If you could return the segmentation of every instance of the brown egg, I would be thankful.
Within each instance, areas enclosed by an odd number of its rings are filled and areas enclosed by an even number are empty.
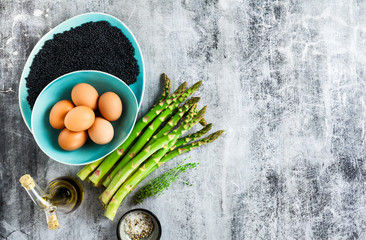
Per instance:
[[[112,124],[108,121],[100,117],[96,117],[94,123],[92,127],[88,129],[88,133],[91,140],[97,144],[102,145],[109,143],[113,138],[114,134],[114,130]]]
[[[58,142],[61,148],[67,151],[72,151],[77,149],[84,145],[88,138],[88,135],[86,131],[77,132],[73,132],[65,128],[60,133],[58,138]]]
[[[80,83],[75,86],[72,90],[71,95],[73,103],[77,106],[86,106],[92,109],[92,110],[96,110],[97,109],[98,93],[94,87],[88,84],[84,83]]]
[[[86,130],[92,126],[94,122],[95,118],[95,115],[93,111],[89,107],[83,106],[77,106],[68,112],[65,117],[65,125],[68,130],[77,132]]]
[[[66,115],[70,110],[74,108],[74,106],[72,102],[68,100],[62,100],[58,102],[52,107],[49,117],[49,121],[52,127],[56,129],[61,129],[65,128],[64,120]]]
[[[118,120],[122,113],[122,103],[120,98],[116,93],[112,92],[106,92],[99,97],[98,104],[99,110],[103,117],[109,121],[113,121]]]

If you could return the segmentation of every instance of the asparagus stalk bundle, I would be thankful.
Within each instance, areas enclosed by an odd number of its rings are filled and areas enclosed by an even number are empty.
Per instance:
[[[115,177],[108,186],[106,190],[100,195],[100,200],[104,206],[109,202],[115,193],[118,189],[124,182],[144,161],[154,153],[160,149],[163,150],[158,153],[163,155],[167,153],[172,144],[174,144],[177,139],[188,130],[200,121],[203,117],[206,111],[206,107],[204,107],[197,115],[194,120],[180,127],[171,133],[159,139],[152,144],[146,147],[123,168],[119,170]]]
[[[138,121],[131,133],[124,143],[108,156],[86,166],[77,174],[81,180],[89,179],[96,187],[102,183],[106,188],[99,198],[102,204],[105,208],[105,216],[110,219],[113,220],[119,206],[129,193],[144,179],[152,172],[169,160],[179,155],[192,150],[195,148],[213,141],[221,135],[224,131],[219,131],[204,138],[199,139],[212,129],[212,124],[208,124],[204,118],[206,107],[198,111],[197,108],[198,97],[193,97],[180,106],[179,105],[183,102],[200,87],[202,82],[198,82],[188,89],[186,83],[181,84],[173,94],[169,95],[171,83],[170,79],[163,73],[164,87],[161,96],[158,101],[147,114]],[[206,127],[197,132],[183,137],[181,136],[193,127],[198,123]]]
[[[136,187],[138,183],[139,183],[151,173],[165,163],[176,156],[192,150],[198,147],[211,142],[218,138],[224,131],[219,131],[212,134],[207,137],[178,149],[174,150],[171,154],[165,154],[161,159],[157,160],[160,156],[156,156],[150,159],[142,166],[122,185],[109,203],[105,211],[105,216],[113,221],[118,208],[127,195]]]

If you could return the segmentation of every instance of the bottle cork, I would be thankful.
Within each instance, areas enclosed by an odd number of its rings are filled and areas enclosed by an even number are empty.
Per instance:
[[[34,189],[35,185],[33,178],[28,174],[26,174],[24,175],[19,179],[21,180],[19,180],[23,187],[27,189],[28,190]]]
[[[54,230],[59,228],[60,226],[58,220],[57,215],[50,215],[48,218],[48,229],[50,230]]]

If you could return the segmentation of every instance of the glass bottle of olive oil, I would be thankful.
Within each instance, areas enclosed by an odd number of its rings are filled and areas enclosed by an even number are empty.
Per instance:
[[[51,181],[47,186],[44,192],[34,181],[32,177],[28,173],[20,178],[20,182],[27,192],[35,204],[41,209],[45,211],[49,229],[51,230],[60,228],[59,227],[57,212],[68,213],[73,211],[80,206],[81,202],[82,204],[84,194],[82,186],[76,179],[69,177],[60,177]]]

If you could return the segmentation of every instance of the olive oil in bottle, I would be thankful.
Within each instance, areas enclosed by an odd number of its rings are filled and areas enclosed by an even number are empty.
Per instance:
[[[69,213],[73,211],[80,206],[83,200],[84,194],[83,189],[81,185],[77,180],[70,177],[60,177],[53,180],[47,185],[46,192],[51,201],[54,206],[57,206],[58,210],[64,213]]]
[[[73,211],[80,206],[83,200],[84,194],[82,186],[76,179],[69,177],[60,177],[50,182],[47,186],[46,190],[44,191],[35,183],[32,177],[28,173],[20,178],[20,182],[27,192],[33,201],[40,209],[44,210],[46,215],[48,226],[50,230],[57,229],[59,228],[58,218],[57,212],[68,213]]]

